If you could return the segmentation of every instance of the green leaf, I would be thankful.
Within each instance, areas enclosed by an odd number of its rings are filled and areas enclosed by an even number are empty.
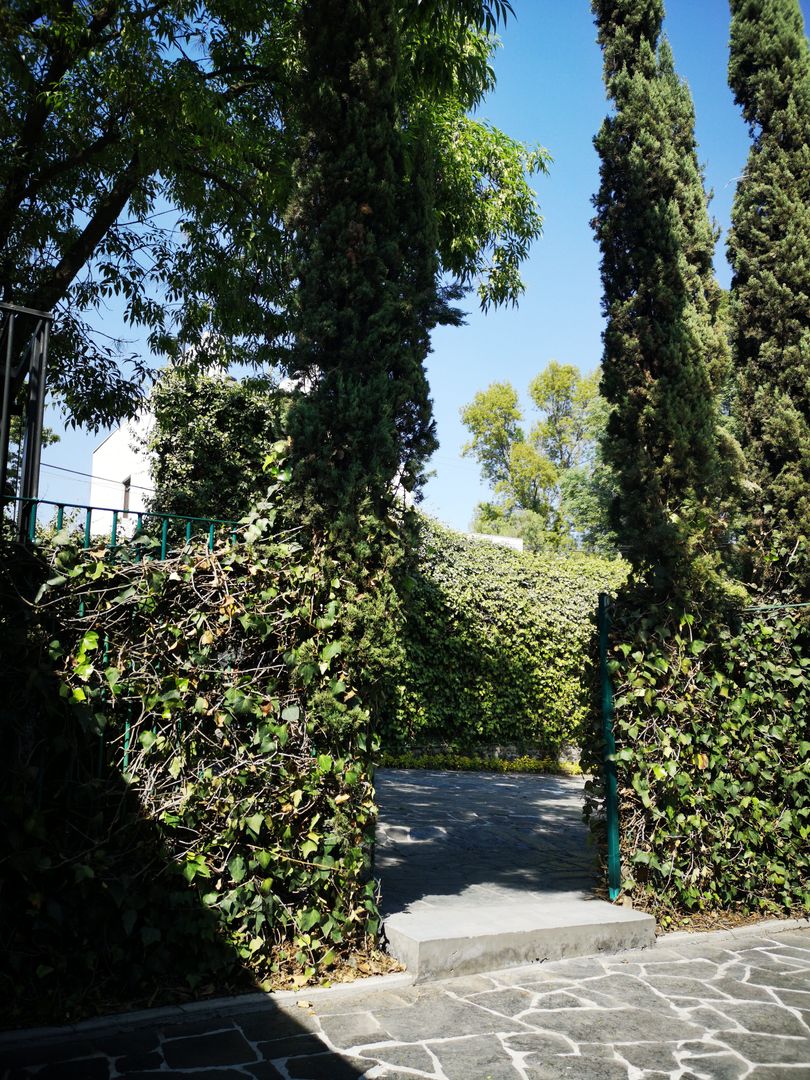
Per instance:
[[[300,913],[297,919],[298,926],[302,931],[306,932],[318,925],[321,919],[321,914],[317,909],[311,908]]]
[[[326,645],[321,651],[320,658],[323,662],[327,663],[342,652],[343,646],[340,641],[333,641]]]
[[[237,884],[243,881],[246,875],[246,868],[244,858],[240,855],[234,855],[228,862],[228,867],[231,878]]]
[[[148,947],[157,943],[160,942],[162,937],[160,929],[153,927],[143,927],[140,932],[140,937],[144,947]]]

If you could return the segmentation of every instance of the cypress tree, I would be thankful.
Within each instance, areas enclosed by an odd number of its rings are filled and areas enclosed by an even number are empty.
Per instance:
[[[754,496],[755,520],[769,504],[772,509],[771,521],[793,550],[810,536],[810,52],[798,0],[731,0],[732,23],[729,81],[754,141],[736,193],[728,251],[734,274],[732,284],[733,349],[738,378],[738,413],[751,477],[759,487]]]
[[[724,526],[719,508],[729,480],[724,457],[734,449],[718,423],[717,392],[728,368],[728,348],[718,315],[722,296],[711,269],[715,236],[710,220],[694,136],[694,112],[689,90],[676,74],[669,45],[661,39],[663,0],[593,0],[608,96],[614,107],[594,141],[602,162],[594,228],[601,249],[605,328],[602,391],[612,407],[603,452],[619,483],[612,514],[620,545],[638,571],[651,571],[656,588],[668,590],[676,583],[687,589],[715,575],[717,534]]]
[[[300,93],[304,131],[292,216],[298,253],[298,303],[297,336],[291,368],[305,385],[290,415],[296,476],[316,514],[355,513],[362,505],[379,516],[390,500],[392,480],[402,471],[413,482],[436,444],[424,364],[429,348],[429,330],[437,312],[435,236],[429,150],[415,132],[405,136],[399,113],[399,54],[397,10],[394,0],[305,1],[302,8],[303,76]]]

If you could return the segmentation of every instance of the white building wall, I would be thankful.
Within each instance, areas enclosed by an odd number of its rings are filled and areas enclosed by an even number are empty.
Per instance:
[[[151,428],[152,418],[147,414],[142,414],[133,420],[126,422],[114,431],[95,448],[92,455],[90,506],[102,508],[93,512],[91,532],[95,536],[109,536],[112,526],[112,510],[123,511],[128,500],[128,514],[118,513],[118,534],[123,537],[134,533],[137,513],[146,509],[146,500],[152,490],[152,486],[148,458],[141,444]],[[129,490],[127,499],[127,480]]]
[[[473,532],[466,534],[473,538],[489,542],[499,546],[507,547],[521,552],[524,551],[524,542],[522,538],[491,534],[482,534]]]

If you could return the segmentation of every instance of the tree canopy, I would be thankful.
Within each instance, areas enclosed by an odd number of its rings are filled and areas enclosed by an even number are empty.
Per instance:
[[[252,222],[239,220],[247,200],[259,204],[265,189],[278,181],[278,152],[264,156],[269,141],[281,139],[280,104],[275,92],[284,63],[277,36],[268,32],[285,11],[281,2],[190,7],[180,2],[150,4],[135,0],[110,5],[46,1],[5,5],[0,22],[2,118],[0,125],[2,196],[0,200],[0,283],[5,300],[47,310],[57,306],[58,318],[52,342],[51,385],[76,421],[93,425],[131,413],[146,367],[144,357],[135,357],[131,375],[123,374],[116,345],[90,330],[87,315],[115,297],[122,303],[127,321],[150,327],[156,344],[173,316],[188,330],[199,316],[190,281],[201,287],[199,239],[205,230],[209,274],[217,274],[224,288],[234,276],[233,255]],[[265,300],[279,296],[270,279],[277,257],[268,260],[268,279],[257,288]],[[255,153],[250,153],[245,128],[252,110]],[[261,228],[263,240],[277,245],[270,220]],[[252,173],[250,189],[238,187]]]
[[[182,0],[122,0],[114,4],[82,0],[13,0],[0,11],[0,289],[5,300],[57,311],[51,358],[51,389],[73,422],[95,427],[133,413],[152,363],[138,354],[125,363],[126,344],[108,340],[100,325],[110,304],[135,328],[146,328],[155,355],[200,362],[282,364],[290,350],[294,260],[290,259],[290,205],[294,197],[294,166],[306,138],[296,96],[302,66],[300,21],[305,4],[283,0],[221,0],[189,6]],[[525,173],[543,167],[545,157],[466,115],[491,85],[492,29],[511,9],[501,0],[411,0],[397,6],[396,15],[408,64],[397,124],[410,131],[417,116],[431,134],[437,171],[437,258],[460,292],[477,283],[484,304],[512,301],[521,291],[519,265],[542,222]]]
[[[494,382],[461,410],[461,417],[471,436],[461,454],[475,458],[481,469],[482,478],[491,485],[495,499],[477,506],[473,523],[475,531],[520,536],[530,550],[576,543],[595,551],[613,551],[613,540],[607,520],[607,494],[612,488],[598,446],[608,412],[598,393],[599,371],[583,376],[576,366],[552,361],[529,384],[529,395],[539,415],[535,423],[527,430],[518,393],[509,382]]]

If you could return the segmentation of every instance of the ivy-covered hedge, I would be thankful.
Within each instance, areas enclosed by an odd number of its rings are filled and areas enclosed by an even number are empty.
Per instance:
[[[599,591],[617,586],[626,572],[621,562],[587,555],[543,555],[523,553],[455,533],[422,516],[420,520],[416,559],[404,584],[403,604],[406,616],[404,639],[405,658],[395,710],[382,732],[384,749],[443,744],[451,750],[465,751],[489,744],[511,744],[540,756],[556,759],[563,744],[577,743],[588,706],[590,648]]]
[[[363,658],[364,603],[376,603],[372,568],[366,580],[347,580],[325,545],[302,551],[291,537],[282,543],[260,537],[268,522],[257,517],[244,542],[209,553],[201,548],[164,562],[127,562],[124,548],[113,565],[109,552],[76,549],[65,534],[56,538],[49,569],[26,552],[2,566],[1,670],[6,723],[0,797],[4,841],[0,933],[0,997],[15,1004],[5,1020],[57,1022],[95,1011],[253,985],[300,985],[374,939],[379,923],[370,868],[375,811],[369,763],[373,739],[354,675]],[[37,604],[24,594],[43,569],[51,579]]]
[[[810,634],[806,610],[791,608],[741,612],[724,619],[698,612],[652,614],[635,608],[616,610],[612,646],[623,887],[637,905],[654,911],[665,925],[678,913],[717,909],[753,911],[810,910]],[[588,807],[595,830],[601,835],[604,795],[599,768],[601,749],[596,731],[585,743],[583,769],[593,768],[595,779],[587,787]]]

